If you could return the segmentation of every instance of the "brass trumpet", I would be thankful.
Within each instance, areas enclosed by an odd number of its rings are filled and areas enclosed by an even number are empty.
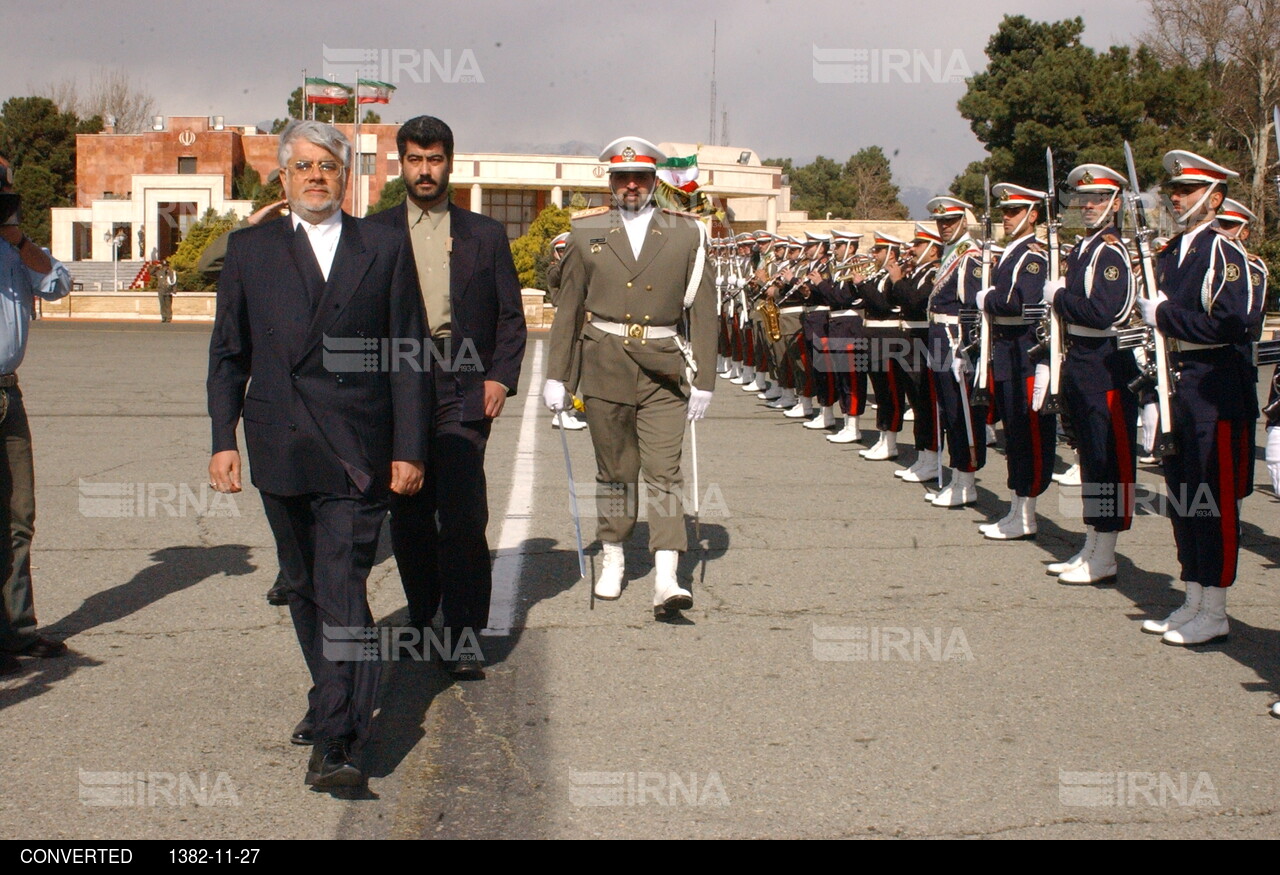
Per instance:
[[[833,270],[831,278],[833,283],[840,283],[848,281],[857,276],[866,278],[876,273],[880,269],[876,263],[874,256],[860,254],[852,257],[846,261],[841,263]]]

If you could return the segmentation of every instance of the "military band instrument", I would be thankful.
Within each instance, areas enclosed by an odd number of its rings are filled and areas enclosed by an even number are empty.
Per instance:
[[[988,406],[991,401],[988,387],[989,365],[991,353],[992,321],[990,315],[983,306],[979,315],[978,356],[972,398],[972,406]],[[989,289],[991,285],[992,235],[992,222],[991,189],[989,176],[984,175],[985,214],[983,218],[984,236],[982,247],[981,283],[982,289]],[[963,290],[963,276],[958,287]],[[964,395],[964,386],[960,390]]]
[[[1049,370],[1049,385],[1040,411],[1045,414],[1056,414],[1062,411],[1060,389],[1061,369],[1065,354],[1064,341],[1065,332],[1062,318],[1051,304],[1046,307],[1047,339],[1047,346]],[[1046,156],[1048,187],[1046,199],[1046,216],[1048,256],[1048,283],[1055,284],[1061,278],[1060,223],[1056,208],[1057,192],[1052,150],[1047,147]]]
[[[1145,365],[1147,373],[1156,385],[1160,433],[1152,446],[1156,458],[1177,454],[1178,450],[1172,431],[1171,395],[1174,390],[1175,377],[1170,366],[1168,346],[1164,333],[1155,327],[1151,331],[1151,353]],[[1135,225],[1134,235],[1140,257],[1143,294],[1150,300],[1154,300],[1158,295],[1154,258],[1151,242],[1156,232],[1149,227],[1141,197],[1133,154],[1129,143],[1125,140],[1124,147],[1130,187],[1126,200]]]

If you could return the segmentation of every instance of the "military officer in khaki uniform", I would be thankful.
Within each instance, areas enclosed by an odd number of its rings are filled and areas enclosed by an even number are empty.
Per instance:
[[[639,505],[638,477],[642,472],[647,486],[651,551],[655,552],[655,616],[661,618],[692,606],[692,594],[677,581],[678,554],[688,548],[682,500],[681,456],[686,418],[696,420],[705,415],[716,379],[717,318],[713,270],[706,263],[703,228],[691,215],[656,208],[652,200],[656,165],[665,158],[653,144],[636,137],[622,137],[605,148],[599,160],[608,164],[614,205],[581,212],[574,217],[561,273],[560,302],[552,329],[544,402],[553,412],[565,407],[577,324],[589,313],[581,330],[582,366],[578,390],[583,399],[597,460],[598,535],[603,545],[603,570],[595,586],[596,597],[612,600],[620,595],[625,574],[623,544],[634,528]]]

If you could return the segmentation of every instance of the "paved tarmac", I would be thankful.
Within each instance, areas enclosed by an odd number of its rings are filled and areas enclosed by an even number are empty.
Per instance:
[[[35,440],[39,518],[34,553],[37,608],[46,633],[69,641],[69,658],[24,662],[24,673],[0,679],[0,837],[32,839],[165,838],[779,837],[1272,838],[1280,833],[1275,765],[1280,726],[1266,711],[1280,689],[1280,507],[1257,461],[1258,491],[1244,503],[1239,581],[1230,594],[1231,638],[1196,652],[1167,646],[1138,630],[1142,619],[1166,614],[1181,601],[1169,522],[1148,513],[1120,540],[1120,578],[1116,586],[1062,587],[1041,566],[1074,552],[1079,542],[1078,494],[1055,486],[1041,499],[1040,535],[1034,542],[984,543],[975,525],[1003,512],[1004,456],[994,452],[980,477],[980,506],[946,512],[924,503],[922,487],[892,478],[893,463],[870,463],[779,416],[723,380],[698,435],[703,549],[686,554],[681,570],[694,579],[695,608],[675,625],[652,621],[652,562],[640,532],[628,550],[629,585],[619,602],[590,604],[578,574],[560,438],[535,397],[545,337],[532,336],[519,395],[510,399],[489,446],[490,531],[507,634],[483,636],[487,679],[456,684],[431,664],[401,660],[387,667],[373,742],[364,754],[370,792],[341,799],[303,787],[306,750],[287,743],[309,684],[286,611],[264,603],[276,570],[272,540],[253,489],[228,500],[204,491],[210,431],[204,405],[208,326],[36,323],[21,378]],[[385,540],[368,587],[375,616],[386,626],[406,619],[399,580]],[[594,476],[589,432],[567,434],[576,479],[585,491]],[[1141,482],[1160,483],[1157,469],[1140,469]],[[587,521],[588,562],[599,569]]]

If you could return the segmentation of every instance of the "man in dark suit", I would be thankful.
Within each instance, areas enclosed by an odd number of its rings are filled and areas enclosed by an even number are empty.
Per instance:
[[[277,544],[279,565],[287,580],[290,612],[313,683],[307,715],[295,731],[294,740],[316,740],[305,781],[319,789],[363,784],[364,776],[351,760],[350,744],[367,732],[377,685],[377,664],[351,639],[374,627],[364,590],[390,494],[410,495],[421,488],[426,447],[421,425],[427,383],[420,367],[369,367],[364,350],[424,336],[424,317],[414,282],[412,258],[401,236],[343,214],[340,209],[350,160],[350,144],[334,127],[316,122],[293,122],[280,136],[279,159],[292,215],[232,234],[219,282],[216,318],[211,340],[208,397],[212,426],[211,486],[221,492],[240,492],[242,475],[235,428],[243,417],[252,473]],[[361,351],[343,353],[357,343]]]
[[[484,457],[492,421],[501,414],[507,397],[515,394],[527,337],[520,288],[503,224],[449,203],[449,183],[454,147],[453,131],[439,119],[422,115],[406,122],[396,135],[407,202],[369,218],[394,230],[411,246],[434,352],[431,380],[435,395],[429,423],[431,452],[423,490],[415,496],[394,499],[390,533],[406,596],[412,625],[422,629],[430,624],[438,608],[442,608],[447,667],[456,678],[483,677],[477,636],[488,622],[492,583],[489,549],[485,534],[488,518]]]

